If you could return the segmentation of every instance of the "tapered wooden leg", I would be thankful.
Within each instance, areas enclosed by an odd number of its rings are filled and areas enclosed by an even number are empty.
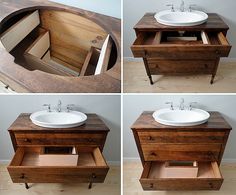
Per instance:
[[[92,182],[90,182],[88,188],[89,189],[93,188],[92,187]]]
[[[92,187],[93,182],[96,177],[96,176],[93,172],[90,183],[89,184],[88,189],[91,189]]]
[[[29,189],[29,187],[27,183],[25,183],[25,188],[28,189]]]
[[[149,77],[150,83],[152,86],[154,84],[152,78],[151,74]]]
[[[154,84],[152,78],[148,65],[147,59],[145,58],[143,58],[144,63],[147,75],[148,75],[150,82],[151,86],[152,85]]]
[[[215,76],[216,75],[212,75],[211,79],[210,84],[213,84]]]
[[[213,70],[211,79],[210,84],[213,84],[215,76],[216,76],[216,74],[220,60],[220,58],[217,58],[215,62],[214,70]]]

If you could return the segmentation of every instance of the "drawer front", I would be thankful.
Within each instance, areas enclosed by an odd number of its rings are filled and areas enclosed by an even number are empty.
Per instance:
[[[142,144],[141,146],[143,153],[145,162],[146,161],[161,161],[176,160],[205,161],[214,161],[218,159],[220,154],[221,148],[221,144]]]
[[[165,171],[163,167],[162,163],[146,162],[144,165],[144,169],[142,175],[140,179],[140,182],[144,190],[219,190],[223,182],[223,179],[218,166],[216,162],[206,162],[208,163],[199,162],[198,173],[198,174],[199,175],[188,178],[179,178],[173,175],[173,177],[171,178],[166,177]],[[186,175],[186,171],[182,173]]]
[[[106,137],[106,134],[86,134],[82,133],[78,134],[63,134],[57,133],[53,134],[41,133],[17,133],[15,134],[16,140],[16,142],[18,146],[43,145],[83,145],[94,146],[94,147],[98,146],[102,146]]]
[[[103,182],[106,176],[109,169],[105,160],[99,148],[90,148],[86,147],[77,151],[78,158],[77,162],[71,162],[71,155],[64,154],[62,158],[58,158],[58,155],[50,155],[50,159],[47,155],[45,160],[44,154],[41,154],[41,148],[31,147],[19,147],[16,152],[10,164],[7,168],[11,177],[12,181],[15,183],[52,183],[91,182]],[[70,163],[68,166],[68,158]],[[58,164],[52,163],[54,161]]]
[[[108,171],[108,168],[68,168],[64,167],[56,168],[43,168],[39,167],[29,168],[25,168],[23,167],[19,168],[8,167],[8,170],[12,180],[15,183],[69,183],[78,182],[85,183],[90,182],[99,183],[104,182],[106,175]]]
[[[138,57],[155,58],[162,60],[169,59],[208,59],[215,59],[221,57],[228,57],[231,47],[222,32],[216,33],[208,33],[209,39],[209,43],[205,44],[201,41],[194,44],[178,43],[164,43],[161,41],[162,39],[160,32],[146,32],[142,32],[138,34],[138,35],[135,41],[131,47],[134,57]]]
[[[198,73],[203,74],[211,74],[214,70],[215,64],[216,64],[214,60],[189,60],[177,60],[179,61],[173,60],[159,60],[155,58],[147,58],[148,66],[151,74],[157,74],[161,73],[170,74],[190,74],[194,73],[194,74]]]
[[[209,179],[204,179],[200,180],[196,179],[154,179],[141,179],[140,182],[143,188],[143,190],[186,190],[219,190],[223,182],[223,179],[213,179],[207,178]]]
[[[155,131],[155,132],[150,131],[146,131],[144,132],[138,132],[139,139],[141,144],[145,144],[172,143],[197,143],[195,144],[202,143],[222,143],[224,142],[224,138],[225,132],[196,132],[198,131],[192,132],[169,132],[167,131],[163,132],[159,132]]]

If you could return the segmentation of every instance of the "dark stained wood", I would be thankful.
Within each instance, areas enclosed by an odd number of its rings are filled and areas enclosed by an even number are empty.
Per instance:
[[[151,174],[153,170],[158,167],[160,163],[151,162],[147,162],[146,161],[144,170],[142,175],[140,179],[140,183],[141,183],[144,190],[152,190],[150,191],[157,190],[219,190],[223,182],[223,179],[221,175],[220,176],[216,175],[209,175],[204,177],[190,178],[167,178],[163,177],[161,178],[157,176],[155,178],[151,177]],[[213,171],[219,172],[219,168],[214,166],[212,166],[216,164],[206,163],[200,163],[201,169],[199,166],[199,168],[201,172],[212,171],[213,174],[215,172]]]
[[[166,26],[158,23],[154,17],[154,13],[147,13],[134,27],[137,37],[131,47],[134,57],[143,57],[145,68],[151,84],[153,84],[151,75],[170,75],[203,74],[211,74],[212,76],[210,83],[212,84],[217,71],[220,57],[228,57],[231,47],[226,38],[226,33],[229,28],[225,22],[216,14],[210,14],[207,22],[201,25],[189,27],[180,27]],[[176,40],[172,41],[168,40],[168,37],[181,37],[178,31],[185,31],[183,36],[190,37],[196,37],[195,41]],[[207,40],[207,44],[202,35],[203,33]],[[210,61],[207,63],[202,61]]]
[[[132,130],[137,130],[154,131],[152,130],[158,131],[162,131],[162,130],[166,131],[177,132],[181,130],[182,131],[193,131],[197,130],[202,131],[211,131],[215,132],[220,131],[231,130],[232,128],[226,121],[219,112],[209,112],[210,116],[208,122],[203,124],[189,127],[179,127],[169,126],[163,125],[155,121],[153,117],[152,118],[153,111],[144,111],[139,117],[136,121],[131,127]]]
[[[22,133],[40,133],[44,132],[45,133],[49,132],[60,133],[77,133],[81,132],[85,133],[94,132],[108,132],[109,130],[108,128],[100,118],[95,114],[86,114],[88,118],[87,119],[84,125],[76,127],[70,128],[60,129],[46,128],[34,125],[31,121],[29,117],[31,115],[28,113],[23,113],[18,116],[18,117],[8,129],[10,131]]]
[[[121,53],[120,49],[121,43],[120,41],[121,37],[121,27],[120,20],[116,18],[110,17],[73,7],[58,4],[46,1],[41,1],[37,0],[31,1],[6,1],[1,1],[0,16],[0,31],[2,32],[8,28],[11,23],[11,19],[15,16],[24,12],[28,12],[39,9],[40,10],[56,10],[69,12],[86,18],[100,25],[106,32],[110,34],[116,47],[117,53],[117,58],[113,67],[101,74],[94,76],[87,76],[75,77],[61,76],[50,74],[40,71],[31,71],[21,66],[14,62],[14,58],[5,50],[3,45],[0,46],[0,58],[2,62],[0,65],[0,76],[2,81],[13,89],[18,92],[28,92],[57,93],[61,92],[64,93],[86,93],[90,92],[99,93],[118,93],[121,89],[121,65],[120,67],[121,59]]]
[[[22,165],[22,159],[26,160],[28,152],[23,150],[25,148],[19,148],[16,153],[12,161],[8,167],[8,170],[12,180],[15,183],[70,183],[87,182],[100,183],[104,182],[106,176],[109,169],[103,158],[100,153],[99,157],[93,153],[94,149],[88,153],[83,154],[83,152],[78,154],[80,163],[76,166],[37,166],[38,154],[34,153],[30,158],[28,164],[30,165]],[[89,159],[87,154],[90,154],[91,157]],[[93,175],[95,176],[93,179]]]
[[[104,146],[109,129],[99,117],[95,114],[87,114],[88,119],[84,125],[72,128],[62,129],[43,128],[33,124],[29,118],[30,114],[24,113],[19,115],[19,116],[8,129],[10,134],[13,146],[16,153],[8,168],[9,173],[14,183],[26,183],[30,182],[49,183],[61,183],[82,182],[97,183],[104,182],[106,176],[109,168],[101,152],[103,151]],[[38,161],[39,154],[49,154],[45,151],[50,151],[50,154],[55,154],[66,155],[70,155],[73,147],[75,147],[76,152],[79,156],[77,166],[41,166]],[[23,161],[28,164],[22,164]]]
[[[191,27],[177,27],[180,30],[195,30],[202,31],[200,30],[217,31],[226,31],[229,29],[228,25],[224,22],[218,14],[214,13],[208,13],[208,21],[205,23],[204,24]],[[163,25],[157,22],[155,18],[154,17],[155,13],[146,13],[134,27],[135,30],[139,30],[143,31],[144,30],[146,31],[151,30],[149,31],[157,30],[155,31],[162,30],[166,30],[170,31],[172,30],[176,30],[176,27],[170,26]]]
[[[155,121],[152,116],[153,112],[151,111],[144,111],[138,118],[132,126],[131,126],[139,153],[144,169],[140,182],[144,190],[219,190],[223,181],[223,180],[218,167],[220,165],[225,148],[231,128],[231,127],[225,120],[219,112],[210,112],[210,117],[207,123],[199,125],[187,127],[178,127],[163,125]],[[159,169],[158,166],[162,163],[168,162],[169,161],[196,161],[203,165],[201,172],[206,176],[201,176],[200,172],[198,172],[198,177],[194,178],[159,178],[161,171],[158,173],[152,173],[152,169]],[[214,173],[214,175],[209,176],[208,172],[210,173]]]

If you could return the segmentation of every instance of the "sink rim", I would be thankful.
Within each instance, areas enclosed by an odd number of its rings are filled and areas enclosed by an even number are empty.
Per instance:
[[[194,126],[206,123],[210,117],[210,113],[204,110],[200,109],[194,108],[191,110],[181,110],[177,109],[175,110],[171,110],[168,108],[163,108],[165,109],[160,109],[154,112],[152,115],[155,121],[161,124],[169,126]],[[178,122],[179,121],[172,121],[159,118],[157,117],[161,114],[171,112],[171,111],[176,112],[194,112],[201,113],[205,115],[205,118],[201,119],[202,120],[197,119],[190,121],[185,121],[187,122],[182,121]]]
[[[45,110],[41,111],[37,111],[31,114],[30,116],[30,120],[36,125],[41,127],[54,128],[68,128],[80,126],[84,124],[85,123],[87,119],[87,115],[81,112],[77,111],[72,111],[68,112],[64,111],[58,112],[55,110],[51,110],[53,111],[49,112]],[[81,119],[81,121],[77,120],[79,121],[69,123],[59,124],[61,123],[56,123],[44,122],[36,120],[36,117],[41,115],[48,114],[61,114],[59,113],[64,114],[69,114],[76,115],[80,115]]]
[[[184,11],[186,12],[177,11],[173,12],[169,10],[166,10],[158,12],[154,15],[154,17],[158,23],[169,26],[194,26],[202,24],[206,22],[208,18],[208,14],[207,14],[204,12],[196,10],[189,12]],[[168,14],[186,14],[184,15],[191,14],[199,15],[203,17],[203,19],[199,21],[199,20],[188,22],[181,21],[179,22],[169,22],[160,18],[162,16]]]

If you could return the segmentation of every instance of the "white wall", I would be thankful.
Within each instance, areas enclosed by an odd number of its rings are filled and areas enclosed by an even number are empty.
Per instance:
[[[123,116],[123,153],[124,159],[135,159],[139,158],[137,149],[130,126],[134,123],[140,114],[144,111],[153,111],[158,109],[167,107],[169,105],[165,105],[165,102],[169,101],[173,101],[177,105],[179,104],[180,98],[184,97],[187,106],[189,102],[195,101],[199,104],[195,107],[201,108],[208,111],[219,111],[233,128],[230,134],[229,138],[223,158],[226,161],[232,161],[236,162],[236,150],[235,152],[236,144],[236,94],[235,96],[227,95],[229,96],[221,95],[161,95],[125,95],[123,101],[124,105]]]
[[[50,1],[63,4],[70,6],[78,7],[79,8],[90,11],[118,18],[121,18],[121,0],[50,0]]]
[[[40,95],[1,95],[0,98],[0,161],[9,160],[13,157],[13,149],[9,134],[7,130],[8,128],[17,117],[21,113],[29,113],[40,110],[45,109],[41,106],[46,103],[50,103],[52,105],[56,105],[59,99],[62,101],[62,106],[66,106],[66,104],[75,104],[76,108],[75,109],[85,113],[94,113],[98,114],[105,123],[110,129],[105,145],[104,152],[105,157],[107,161],[120,161],[120,136],[121,132],[120,127],[120,95],[108,95],[110,96],[102,95]]]
[[[174,3],[173,4],[179,7],[181,0],[135,0],[137,1],[129,0],[124,0],[123,6],[124,8],[123,24],[124,26],[124,57],[133,57],[131,52],[130,47],[135,39],[135,34],[133,28],[134,26],[141,18],[146,12],[157,12],[162,10],[167,9],[166,4]],[[231,58],[236,58],[236,48],[234,47],[236,44],[236,35],[235,37],[236,29],[236,19],[235,15],[236,1],[234,0],[223,0],[225,1],[219,0],[185,0],[185,5],[193,4],[197,4],[199,9],[200,8],[208,13],[218,13],[224,20],[228,24],[230,28],[228,32],[228,38],[229,42],[233,45],[230,55]]]

